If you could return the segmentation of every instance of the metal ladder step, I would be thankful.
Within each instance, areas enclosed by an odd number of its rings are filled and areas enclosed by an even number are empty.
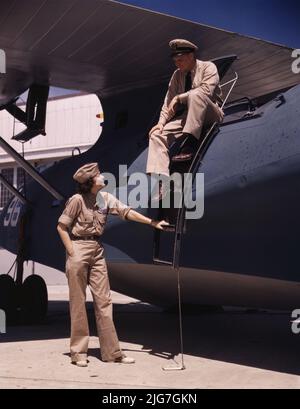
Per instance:
[[[173,266],[173,262],[162,260],[155,258],[153,258],[153,261],[155,265],[162,265]]]

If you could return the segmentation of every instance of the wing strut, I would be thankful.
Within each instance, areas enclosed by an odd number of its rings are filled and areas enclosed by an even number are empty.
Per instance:
[[[29,204],[29,201],[12,185],[8,182],[4,176],[0,174],[0,181],[6,188],[10,193],[16,197],[24,204]]]
[[[46,180],[41,174],[37,172],[31,164],[27,161],[0,136],[0,147],[17,162],[19,166],[23,168],[26,172],[28,174],[34,179],[57,200],[64,200],[64,196],[60,193],[48,182]]]

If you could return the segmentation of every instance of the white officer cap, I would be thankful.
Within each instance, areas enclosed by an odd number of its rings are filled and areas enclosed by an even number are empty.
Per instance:
[[[199,49],[198,48],[196,45],[189,41],[184,39],[175,39],[170,42],[169,45],[172,51],[172,56],[185,54],[193,52],[195,52]]]

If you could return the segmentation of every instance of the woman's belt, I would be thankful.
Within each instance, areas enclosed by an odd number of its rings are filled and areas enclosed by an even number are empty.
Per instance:
[[[76,241],[80,240],[89,241],[99,241],[100,237],[101,236],[95,235],[80,236],[76,236],[72,235],[70,236],[71,240]]]

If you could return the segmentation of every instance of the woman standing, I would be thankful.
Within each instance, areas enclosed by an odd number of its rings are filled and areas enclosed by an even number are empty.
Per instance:
[[[126,357],[120,348],[118,338],[113,321],[112,312],[112,304],[108,274],[103,247],[99,240],[103,233],[108,214],[117,215],[123,219],[147,224],[161,230],[169,224],[164,221],[154,221],[140,214],[122,203],[114,196],[107,192],[99,192],[105,187],[104,178],[100,173],[97,162],[82,166],[73,176],[78,185],[79,194],[75,195],[68,200],[64,211],[58,221],[58,232],[66,249],[67,256],[66,263],[66,274],[68,279],[70,299],[71,331],[70,347],[71,351],[71,363],[81,367],[87,367],[87,356],[89,337],[89,330],[86,309],[86,289],[89,284],[93,297],[96,320],[101,349],[101,359],[106,362],[114,362],[130,364],[135,362],[133,358]],[[97,196],[101,203],[101,209],[96,203]]]

